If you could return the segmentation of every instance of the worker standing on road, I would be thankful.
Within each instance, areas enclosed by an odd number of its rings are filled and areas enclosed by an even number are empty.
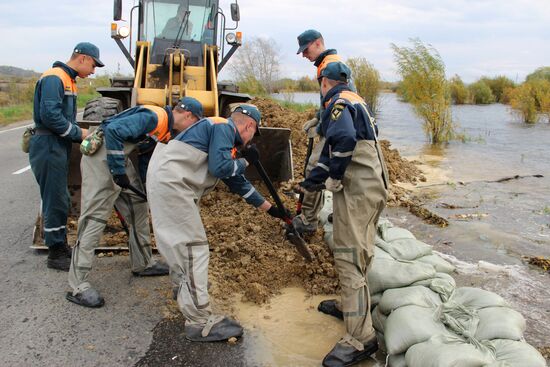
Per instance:
[[[219,341],[241,336],[243,331],[241,326],[235,321],[224,316],[212,314],[207,286],[208,280],[209,246],[206,234],[201,219],[198,204],[202,196],[213,189],[219,179],[223,180],[232,192],[239,194],[250,204],[278,219],[285,215],[263,198],[243,175],[247,165],[258,160],[258,151],[254,148],[242,151],[243,158],[236,158],[236,147],[247,145],[254,136],[259,133],[261,114],[254,105],[244,104],[236,108],[229,119],[218,118],[205,118],[180,134],[166,145],[158,145],[155,150],[151,159],[147,181],[147,189],[157,247],[170,266],[173,285],[177,287],[177,300],[181,311],[186,320],[184,331],[188,340],[195,341]]]
[[[325,49],[324,40],[320,32],[312,29],[308,29],[298,36],[298,41],[299,47],[297,54],[302,53],[303,57],[314,63],[314,65],[317,69],[317,79],[319,79],[321,73],[328,63],[342,60],[335,49]],[[324,200],[323,191],[309,192],[306,191],[303,196],[302,209],[302,213],[294,217],[293,222],[296,229],[301,233],[314,233],[318,226],[319,213],[323,206]],[[318,111],[315,117],[304,124],[303,128],[310,140],[319,137],[319,141],[315,144],[308,162],[303,163],[307,165],[306,170],[306,177],[316,165],[324,145],[324,138],[319,136],[317,130],[321,115],[324,109],[322,102]]]
[[[47,267],[65,271],[69,270],[71,251],[67,243],[67,232],[66,227],[70,206],[70,199],[67,180],[72,142],[79,142],[87,136],[87,130],[79,127],[76,121],[77,107],[77,92],[76,77],[85,78],[94,73],[96,67],[104,67],[99,58],[99,50],[94,44],[83,42],[76,45],[68,62],[64,63],[56,61],[51,69],[44,72],[36,84],[33,105],[33,117],[35,124],[35,133],[30,140],[29,157],[31,168],[39,186],[42,203],[41,211],[43,220],[44,241],[48,249]]]
[[[375,122],[364,100],[351,90],[347,84],[351,74],[350,68],[340,62],[331,62],[320,73],[321,90],[326,108],[321,117],[320,134],[325,137],[325,142],[317,165],[300,185],[304,190],[314,190],[322,184],[333,193],[333,203],[334,209],[333,224],[334,248],[332,249],[341,287],[341,306],[334,300],[323,301],[319,306],[319,310],[344,319],[347,333],[335,346],[323,360],[323,366],[347,366],[367,358],[379,349],[372,323],[370,309],[371,305],[367,277],[374,253],[374,243],[378,219],[385,206],[387,197],[387,173],[383,156],[378,141]]]
[[[173,110],[169,107],[147,106],[136,106],[105,120],[99,128],[103,130],[105,143],[92,155],[83,155],[81,163],[82,186],[81,197],[81,213],[78,224],[78,239],[73,253],[68,280],[73,291],[67,293],[66,298],[70,301],[86,307],[100,307],[105,303],[98,291],[91,287],[87,280],[94,257],[94,249],[98,246],[102,233],[115,205],[125,219],[129,230],[129,248],[132,273],[138,276],[168,275],[168,268],[163,264],[154,262],[152,255],[147,201],[131,190],[137,190],[144,194],[143,186],[128,156],[144,139],[151,139],[165,143],[174,135],[190,126],[202,117],[203,109],[199,101],[190,97],[184,97],[178,101]]]

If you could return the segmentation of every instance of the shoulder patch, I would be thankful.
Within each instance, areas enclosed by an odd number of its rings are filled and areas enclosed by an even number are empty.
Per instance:
[[[336,102],[333,106],[331,112],[331,120],[336,121],[334,120],[338,120],[340,116],[342,111],[345,109],[346,105],[342,103],[337,103],[340,101],[336,101]]]

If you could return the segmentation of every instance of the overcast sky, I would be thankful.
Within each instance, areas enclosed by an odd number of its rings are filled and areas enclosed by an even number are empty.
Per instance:
[[[342,0],[338,1],[288,0],[239,0],[241,19],[239,30],[243,32],[243,42],[249,37],[271,37],[279,46],[282,56],[281,76],[296,77],[314,74],[312,64],[296,54],[298,34],[309,28],[315,28],[323,34],[327,47],[336,48],[343,57],[365,57],[379,70],[385,80],[398,80],[390,44],[409,45],[409,39],[415,37],[434,46],[442,56],[449,77],[457,73],[468,83],[482,76],[506,75],[516,81],[522,81],[526,75],[541,66],[550,65],[550,0]],[[80,41],[90,41],[99,46],[105,71],[114,72],[119,66],[123,72],[130,72],[129,65],[110,36],[110,26],[113,4],[113,0],[26,0],[20,1],[0,0],[0,32],[1,42],[0,65],[9,65],[40,71],[47,69],[54,60],[66,61],[75,44]],[[220,4],[228,15],[230,0],[221,0]],[[133,1],[128,0],[123,3],[127,13]]]

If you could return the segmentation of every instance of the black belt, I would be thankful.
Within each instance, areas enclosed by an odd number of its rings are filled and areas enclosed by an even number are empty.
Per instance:
[[[36,128],[35,131],[35,135],[57,135],[50,130],[41,128]]]

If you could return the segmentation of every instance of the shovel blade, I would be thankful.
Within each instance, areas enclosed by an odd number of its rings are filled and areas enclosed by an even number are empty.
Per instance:
[[[295,229],[293,226],[287,226],[286,235],[287,240],[295,246],[297,250],[304,259],[308,262],[312,262],[313,258],[313,255],[307,246],[306,242],[304,240]]]

